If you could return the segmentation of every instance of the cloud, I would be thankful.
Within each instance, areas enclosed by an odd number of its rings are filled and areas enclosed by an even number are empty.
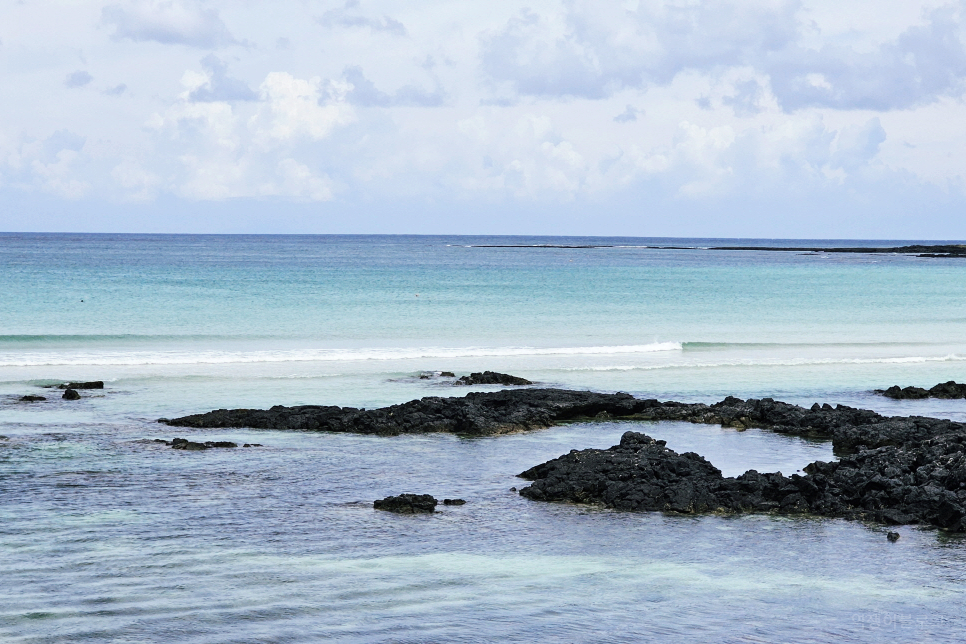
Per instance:
[[[126,177],[134,195],[146,195],[157,189],[156,176],[171,176],[167,189],[188,199],[205,201],[244,198],[281,197],[310,201],[330,201],[334,195],[334,184],[323,166],[329,156],[324,143],[335,130],[352,122],[355,116],[345,98],[349,88],[346,83],[300,78],[286,72],[271,72],[266,76],[253,100],[234,103],[223,100],[196,101],[193,96],[206,76],[188,71],[183,80],[187,89],[180,100],[152,119],[150,125],[156,134],[156,149],[164,151],[157,167],[117,169],[118,176]],[[152,182],[142,186],[137,183],[144,175]],[[220,63],[208,60],[208,67],[219,68]]]
[[[626,88],[643,89],[653,85],[666,85],[685,72],[717,75],[730,68],[747,68],[763,78],[782,108],[788,111],[809,107],[829,107],[837,109],[900,109],[963,93],[966,74],[965,9],[954,4],[926,13],[924,24],[910,26],[894,37],[859,50],[847,38],[823,37],[817,46],[806,42],[815,28],[800,17],[800,2],[789,0],[734,2],[721,0],[696,3],[639,2],[636,9],[575,0],[560,14],[543,15],[526,9],[509,19],[501,28],[484,34],[481,41],[482,68],[496,90],[526,96],[604,99]],[[759,89],[749,80],[726,102],[740,117],[757,113]]]
[[[354,105],[362,107],[380,107],[403,106],[432,107],[442,105],[443,101],[442,90],[438,87],[432,91],[428,91],[416,85],[408,84],[399,88],[391,95],[377,89],[372,81],[366,78],[360,66],[348,66],[343,71],[343,78],[351,87],[346,96],[347,100]]]
[[[325,27],[366,28],[376,32],[384,32],[398,36],[407,36],[407,30],[401,22],[385,15],[380,18],[371,18],[360,15],[356,12],[360,7],[358,0],[348,0],[342,9],[329,10],[316,20]]]
[[[115,27],[113,38],[118,40],[127,39],[137,42],[152,41],[164,44],[179,44],[202,48],[212,48],[237,43],[220,18],[217,9],[204,9],[190,2],[186,3],[179,0],[129,0],[124,3],[111,4],[102,9],[102,21]]]
[[[229,76],[227,72],[227,65],[212,53],[201,60],[201,64],[206,73],[206,80],[189,92],[189,100],[196,101],[251,101],[257,99],[257,94],[242,81]]]
[[[929,13],[927,24],[909,27],[893,40],[883,43],[870,52],[859,52],[851,47],[832,42],[816,50],[790,49],[763,67],[771,76],[772,89],[782,106],[790,110],[813,106],[841,109],[870,109],[879,110],[900,109],[933,101],[942,96],[962,94],[966,74],[966,51],[961,35],[966,27],[959,12],[947,7]]]
[[[94,79],[87,71],[78,70],[67,75],[64,81],[64,85],[69,88],[77,88],[86,86]]]
[[[640,2],[636,9],[627,9],[624,5],[593,3],[586,0],[574,0],[561,15],[544,16],[526,9],[510,19],[501,29],[484,35],[481,44],[483,70],[494,82],[508,86],[517,93],[538,96],[571,96],[598,99],[606,97],[623,88],[640,88],[652,83],[667,83],[686,69],[712,69],[742,64],[786,47],[797,35],[796,11],[799,3],[790,1],[672,3]]]
[[[118,96],[124,94],[128,89],[127,85],[122,83],[112,88],[108,88],[102,92],[106,95],[113,96]]]
[[[612,121],[619,123],[633,122],[637,120],[637,116],[644,113],[643,110],[640,110],[629,104],[628,104],[623,112],[614,117]]]

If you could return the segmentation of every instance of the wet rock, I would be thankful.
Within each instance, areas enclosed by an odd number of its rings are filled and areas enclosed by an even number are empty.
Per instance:
[[[475,436],[494,435],[549,427],[558,422],[590,418],[602,411],[607,411],[615,418],[626,418],[658,401],[639,401],[626,393],[609,394],[553,389],[527,389],[469,393],[464,397],[429,397],[379,409],[364,410],[348,407],[306,405],[294,407],[275,406],[267,410],[242,409],[228,410],[224,409],[180,418],[158,420],[168,425],[201,428],[252,428],[344,432],[385,435],[444,432]]]
[[[47,401],[46,397],[35,395],[23,395],[19,400],[23,402],[32,402]]]
[[[103,389],[104,385],[103,381],[90,381],[88,382],[73,382],[54,385],[47,385],[46,388],[71,389]]]
[[[888,532],[887,535],[887,540],[894,543],[895,542],[899,540],[900,536],[900,534],[896,532]]]
[[[466,501],[462,499],[444,499],[443,504],[447,506],[457,506],[466,504]]]
[[[455,377],[455,373],[450,371],[444,371],[440,372],[440,377],[448,377],[450,378]]]
[[[67,388],[63,393],[62,398],[66,400],[77,400],[81,398],[77,391],[71,388]]]
[[[816,462],[804,467],[805,476],[750,471],[736,477],[723,477],[718,469],[696,453],[679,454],[666,448],[665,443],[636,432],[625,432],[619,445],[603,450],[576,450],[523,472],[519,476],[534,482],[519,493],[532,500],[588,503],[616,509],[686,513],[755,513],[805,514],[875,521],[887,524],[927,524],[953,532],[966,532],[966,432],[957,432],[917,442],[866,449],[833,463]]]
[[[262,444],[254,443],[246,443],[242,446],[247,448],[250,447],[260,447],[264,446]]]
[[[511,385],[515,386],[532,385],[533,383],[526,379],[503,373],[488,371],[472,373],[468,376],[463,376],[456,380],[454,384],[459,386],[480,385]]]
[[[174,438],[170,443],[166,441],[162,441],[169,445],[174,449],[193,451],[197,451],[216,448],[238,448],[237,443],[226,441],[214,441],[196,442],[181,438]]]
[[[373,505],[374,509],[403,514],[430,513],[434,513],[438,501],[430,495],[424,494],[415,494],[405,493],[397,496],[389,496],[383,499],[375,501]]]
[[[897,385],[892,386],[884,390],[876,390],[874,392],[896,400],[933,398],[944,399],[961,399],[966,398],[966,384],[958,383],[954,381],[949,381],[935,385],[928,390],[923,388],[911,386],[901,388]]]
[[[275,406],[267,410],[246,409],[222,410],[160,421],[169,425],[199,428],[253,428],[343,432],[384,435],[444,432],[473,436],[484,436],[546,428],[562,422],[589,420],[682,421],[738,428],[763,428],[778,433],[831,441],[837,454],[855,453],[861,449],[916,442],[958,431],[966,431],[966,426],[950,420],[915,416],[883,416],[875,412],[841,405],[816,404],[807,408],[767,398],[744,400],[730,396],[713,405],[636,398],[628,394],[536,388],[470,393],[463,397],[429,397],[379,409],[365,410],[348,407],[306,405],[294,407]]]

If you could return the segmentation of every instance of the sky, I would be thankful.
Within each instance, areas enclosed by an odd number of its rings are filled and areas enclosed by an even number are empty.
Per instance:
[[[937,0],[739,1],[424,1],[82,0],[4,0],[0,10],[0,230],[106,232],[518,234],[904,239],[966,239],[966,3]]]

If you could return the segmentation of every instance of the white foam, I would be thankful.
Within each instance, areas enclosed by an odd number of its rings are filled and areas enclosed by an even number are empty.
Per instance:
[[[786,360],[744,360],[713,362],[679,362],[651,365],[617,365],[572,367],[561,369],[565,371],[621,371],[694,368],[701,369],[732,367],[754,367],[832,365],[861,364],[913,364],[918,363],[966,361],[966,356],[955,354],[951,354],[943,356],[915,356],[897,357],[822,359],[802,358]]]
[[[185,352],[181,351],[71,352],[22,352],[0,355],[0,367],[67,366],[77,365],[110,366],[222,364],[302,362],[339,362],[383,360],[439,359],[485,357],[599,355],[622,355],[682,350],[682,344],[678,342],[659,342],[643,345],[543,348],[539,347],[466,347],[456,348],[436,347],[340,350],[214,351]]]

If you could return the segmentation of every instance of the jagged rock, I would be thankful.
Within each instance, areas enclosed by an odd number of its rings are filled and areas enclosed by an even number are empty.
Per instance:
[[[181,438],[174,438],[171,442],[156,439],[156,442],[163,442],[175,449],[193,451],[197,451],[215,448],[238,448],[237,443],[226,441],[214,441],[196,442]]]
[[[723,477],[718,469],[696,453],[677,454],[661,442],[637,432],[625,432],[619,445],[603,450],[576,450],[523,472],[519,476],[534,482],[519,493],[532,500],[589,503],[622,510],[665,511],[684,513],[729,513],[758,512],[788,514],[807,514],[877,521],[888,524],[927,524],[954,532],[966,532],[966,432],[951,433],[915,443],[867,449],[833,463],[815,462],[804,468],[806,476],[763,473],[751,470],[737,477]]]
[[[443,502],[444,505],[451,506],[463,505],[467,502],[462,499],[444,499]]]
[[[886,417],[871,411],[841,405],[815,404],[809,409],[767,398],[744,400],[730,396],[712,405],[636,398],[626,393],[602,393],[556,389],[520,389],[491,392],[476,392],[453,398],[429,397],[374,410],[311,405],[292,407],[275,406],[268,410],[222,409],[206,413],[159,421],[169,425],[199,428],[252,428],[344,432],[385,435],[440,432],[477,436],[494,435],[549,427],[557,423],[584,420],[622,420],[677,421],[720,425],[740,429],[754,427],[801,437],[831,440],[836,453],[850,453],[859,449],[903,444],[966,429],[963,425],[949,420],[915,416]]]
[[[103,381],[91,381],[89,382],[73,382],[54,385],[47,385],[46,388],[71,389],[103,389],[104,385]]]
[[[46,397],[35,395],[23,395],[19,400],[23,402],[32,402],[47,401]]]
[[[373,505],[374,509],[404,514],[429,513],[434,513],[438,501],[430,495],[424,494],[420,495],[416,494],[405,493],[397,496],[389,496],[383,499],[375,501]]]
[[[961,384],[954,381],[947,382],[938,384],[928,389],[912,386],[901,388],[897,385],[892,386],[884,390],[876,390],[874,392],[893,399],[923,399],[927,398],[950,399],[961,399],[966,398],[966,384]]]
[[[77,400],[81,398],[77,391],[71,388],[67,388],[63,393],[62,398],[66,400]]]
[[[489,371],[472,373],[468,376],[463,376],[456,380],[454,384],[459,386],[480,385],[511,385],[515,386],[532,385],[533,383],[526,379],[507,374]]]

